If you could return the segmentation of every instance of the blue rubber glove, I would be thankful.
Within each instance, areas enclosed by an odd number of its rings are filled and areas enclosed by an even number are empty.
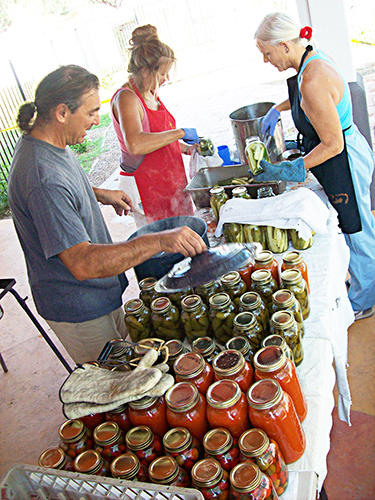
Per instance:
[[[195,128],[182,128],[183,131],[184,129],[185,134],[182,140],[188,144],[194,144],[199,142],[199,137],[197,132]]]
[[[264,170],[264,172],[257,175],[253,178],[258,182],[263,182],[274,181],[278,180],[283,181],[304,182],[306,177],[306,172],[304,159],[301,157],[291,161],[283,161],[277,164],[272,164],[264,160],[260,161],[260,165]],[[249,171],[250,175],[251,173],[250,169]]]
[[[289,140],[290,141],[285,141],[285,144],[286,150],[298,149],[298,146],[297,141]]]
[[[263,134],[267,133],[272,136],[274,135],[275,128],[277,123],[280,116],[280,112],[273,107],[267,112],[262,121],[262,128],[261,130]]]

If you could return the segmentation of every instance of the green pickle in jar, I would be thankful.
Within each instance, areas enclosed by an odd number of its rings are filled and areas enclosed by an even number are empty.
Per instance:
[[[260,324],[264,332],[268,331],[269,327],[269,317],[268,310],[264,302],[261,297],[256,291],[250,291],[245,293],[240,297],[239,304],[239,312],[247,311],[253,313],[257,320]]]
[[[292,312],[286,310],[284,311],[277,311],[271,316],[270,323],[270,328],[271,334],[279,335],[283,337],[293,353],[294,362],[297,367],[302,363],[304,356],[302,341],[299,328]]]
[[[251,347],[252,352],[254,353],[261,348],[261,343],[264,337],[264,333],[262,328],[256,319],[256,317],[250,312],[241,312],[234,317],[233,324],[233,334],[236,336],[241,336],[246,337]]]
[[[214,295],[209,299],[210,307],[209,314],[211,321],[211,323],[215,338],[219,344],[225,345],[227,341],[233,337],[233,321],[236,314],[236,306],[231,300],[229,294],[223,292]]]
[[[266,240],[265,227],[263,226],[254,225],[248,224],[244,224],[243,226],[243,230],[244,242],[247,243],[259,243],[261,244],[263,249],[267,248],[266,247]]]
[[[223,226],[223,232],[225,239],[226,243],[243,243],[245,242],[244,238],[243,225],[238,223],[234,223],[230,222],[232,223],[225,223]]]
[[[211,280],[201,285],[196,286],[194,292],[201,297],[204,303],[208,306],[209,306],[209,298],[213,295],[221,291],[221,286],[219,281],[217,280]]]
[[[161,295],[155,291],[155,284],[157,283],[157,279],[153,277],[147,277],[139,282],[139,286],[140,290],[139,297],[142,300],[146,307],[150,307],[152,301]]]
[[[275,280],[272,275],[271,271],[266,269],[261,269],[253,272],[251,276],[251,290],[257,292],[260,296],[264,302],[267,308],[269,316],[272,314],[272,294],[278,290],[278,286]]]
[[[189,287],[185,288],[185,289],[170,293],[168,293],[168,297],[174,306],[175,305],[179,310],[180,311],[181,309],[181,303],[183,299],[184,298],[192,294],[193,294],[193,289]]]
[[[184,338],[184,333],[180,318],[180,315],[178,310],[167,297],[160,297],[151,302],[151,319],[154,331],[157,338],[167,341],[174,339],[183,340]]]
[[[225,192],[224,188],[221,186],[214,186],[214,187],[210,189],[210,205],[213,211],[214,216],[216,224],[218,222],[220,213],[220,208],[225,204],[228,199],[228,195]]]
[[[263,142],[261,142],[259,136],[254,136],[246,138],[245,154],[250,168],[251,173],[255,176],[263,172],[264,171],[260,164],[261,161],[264,160],[268,162],[270,161],[267,151],[266,147]]]
[[[272,295],[273,303],[273,312],[280,310],[287,310],[293,312],[296,321],[300,331],[301,338],[303,338],[305,332],[301,306],[299,302],[296,298],[293,292],[287,289],[281,289],[276,292]]]
[[[152,337],[151,312],[149,308],[145,306],[141,299],[132,299],[127,301],[124,307],[125,311],[125,323],[131,339],[135,343],[142,339],[148,338]]]
[[[186,336],[189,342],[192,343],[195,339],[209,336],[213,336],[207,307],[203,302],[199,295],[190,295],[182,299],[181,305],[182,309],[181,316],[181,320],[183,324]]]
[[[240,298],[247,290],[247,286],[245,282],[241,277],[239,271],[232,271],[223,275],[220,279],[221,284],[225,292],[228,294],[235,305],[238,312]]]
[[[309,317],[310,313],[310,303],[308,289],[306,281],[303,278],[301,271],[296,269],[287,269],[281,273],[281,288],[285,288],[291,291],[295,296],[301,306],[303,320],[305,320]]]

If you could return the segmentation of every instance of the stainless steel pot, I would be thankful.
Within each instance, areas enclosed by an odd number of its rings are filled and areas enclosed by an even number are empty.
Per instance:
[[[268,138],[263,135],[261,131],[262,120],[268,111],[275,103],[269,102],[260,102],[240,108],[233,112],[229,115],[241,163],[248,164],[244,151],[247,137],[255,136],[259,136],[261,140],[265,142]],[[281,119],[279,119],[275,129],[274,136],[267,142],[267,148],[270,159],[272,163],[282,160],[282,154],[285,150],[285,143]]]

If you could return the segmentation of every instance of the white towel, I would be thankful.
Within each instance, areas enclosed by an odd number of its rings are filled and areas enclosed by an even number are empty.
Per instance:
[[[214,236],[219,237],[222,233],[223,224],[232,222],[244,224],[249,224],[278,227],[284,229],[296,229],[300,237],[307,241],[311,236],[313,231],[319,234],[323,234],[327,233],[327,222],[329,215],[329,210],[322,201],[319,196],[309,189],[301,187],[301,188],[273,197],[251,200],[237,198],[233,198],[227,201],[220,209],[220,216],[216,231]]]

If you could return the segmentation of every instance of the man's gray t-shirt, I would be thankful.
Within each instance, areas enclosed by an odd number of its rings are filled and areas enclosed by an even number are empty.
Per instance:
[[[8,187],[9,201],[16,230],[25,256],[29,280],[35,304],[39,314],[45,319],[59,322],[64,321],[76,323],[91,320],[110,313],[122,305],[121,296],[128,283],[125,274],[109,278],[94,279],[83,281],[76,280],[57,255],[62,251],[85,241],[100,244],[112,243],[111,238],[92,188],[82,168],[69,147],[62,149],[25,134],[16,145],[11,168]]]

